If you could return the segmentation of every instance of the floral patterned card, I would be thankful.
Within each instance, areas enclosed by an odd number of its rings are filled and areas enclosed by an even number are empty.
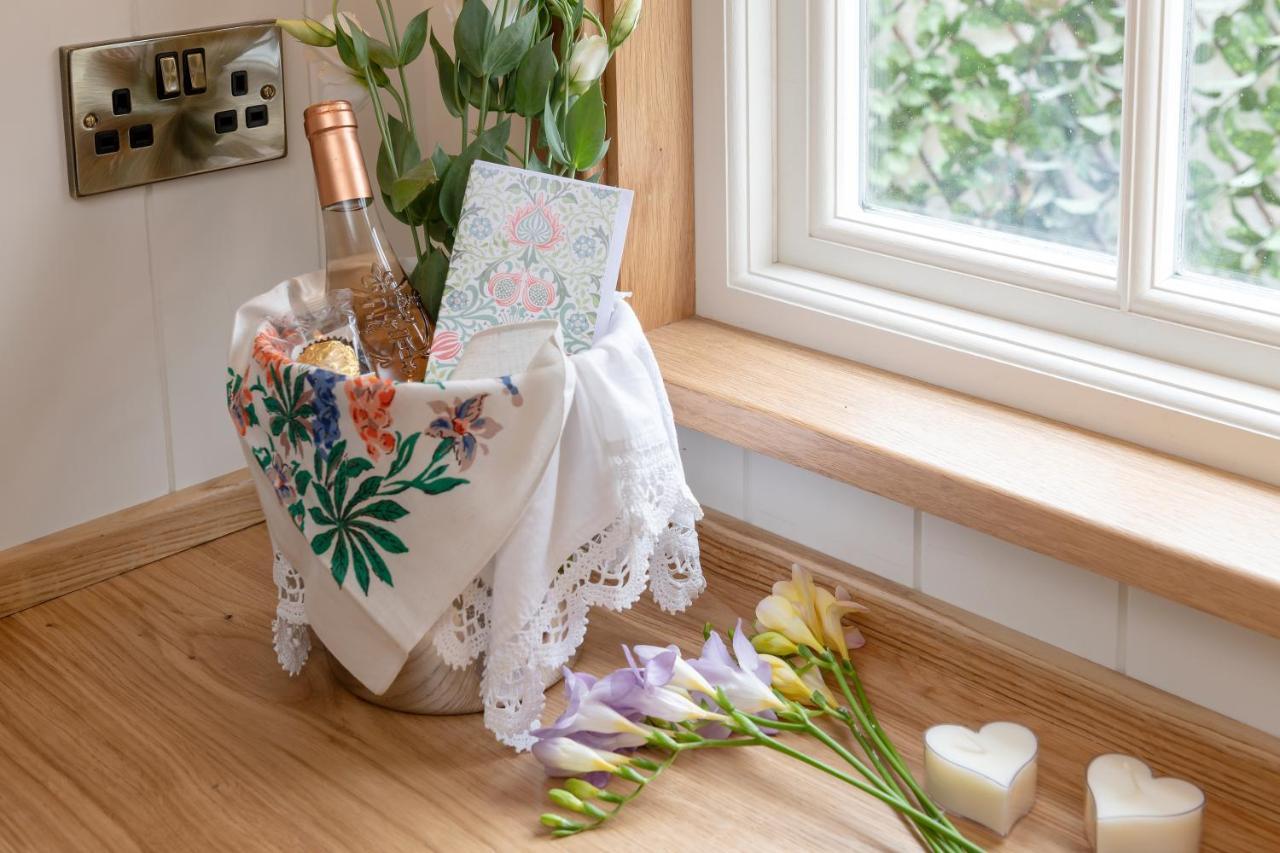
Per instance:
[[[435,333],[426,381],[446,380],[458,363],[468,340],[477,332],[499,325],[546,319],[558,319],[568,355],[590,348],[598,329],[608,326],[633,194],[628,190],[477,161],[470,172]]]

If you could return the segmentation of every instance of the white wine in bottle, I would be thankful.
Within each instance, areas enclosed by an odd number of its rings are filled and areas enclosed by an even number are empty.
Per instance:
[[[356,132],[356,119],[350,102],[338,100],[312,104],[304,112],[304,128],[310,144],[325,235],[327,290],[350,289],[364,349],[378,376],[396,380],[420,381],[425,374],[433,329],[417,294],[396,257],[382,227]]]

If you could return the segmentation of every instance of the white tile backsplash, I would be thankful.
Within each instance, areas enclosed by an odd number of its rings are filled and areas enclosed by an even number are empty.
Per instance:
[[[702,505],[739,518],[745,517],[743,481],[746,450],[726,442],[689,429],[678,428],[679,445],[687,483],[695,496]]]
[[[1280,737],[1280,640],[1235,625],[1222,619],[1132,588],[1128,597],[1129,604],[1125,648],[1127,674]]]
[[[909,507],[756,453],[746,455],[745,521],[905,585],[913,584],[913,510]]]
[[[921,591],[1107,666],[1116,666],[1119,588],[1118,582],[925,513],[922,519],[920,563]]]

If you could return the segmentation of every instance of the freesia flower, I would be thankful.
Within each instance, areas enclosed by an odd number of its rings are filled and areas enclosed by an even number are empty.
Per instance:
[[[588,91],[595,82],[601,77],[610,58],[610,46],[605,37],[597,35],[584,38],[574,44],[567,70],[570,90],[573,94],[580,95]]]
[[[765,631],[752,638],[752,645],[759,653],[786,657],[798,653],[798,647],[794,642],[776,631]]]
[[[612,773],[631,762],[630,757],[607,751],[595,749],[568,737],[555,737],[539,740],[532,748],[532,752],[551,776],[565,776],[597,772]]]
[[[818,648],[828,648],[847,658],[849,648],[861,647],[863,641],[860,633],[855,628],[847,633],[842,624],[843,618],[850,613],[867,610],[864,606],[852,601],[846,590],[839,586],[836,594],[816,585],[810,573],[798,565],[792,565],[792,579],[774,583],[772,594],[761,601],[757,608],[757,619],[765,629],[775,630],[794,642]]]
[[[710,696],[714,695],[714,689],[699,672],[680,656],[678,647],[673,644],[666,647],[647,645],[636,645],[633,650],[636,657],[642,664],[659,668],[658,673],[664,668],[671,670],[664,680],[667,685],[677,687],[689,692],[697,692]]]
[[[815,649],[822,648],[822,644],[815,635],[804,615],[804,611],[798,607],[794,600],[783,595],[773,594],[762,599],[758,604],[756,610],[756,617],[761,626],[769,631],[777,632],[787,639],[798,645],[805,645]]]
[[[700,658],[690,663],[712,686],[723,691],[727,699],[738,709],[746,713],[755,714],[768,710],[784,710],[786,706],[770,689],[772,674],[769,664],[760,658],[747,636],[739,619],[733,638],[734,656],[730,654],[719,634],[713,632],[704,643]]]
[[[614,749],[639,746],[648,740],[650,730],[633,721],[605,703],[590,691],[598,681],[591,675],[574,673],[565,667],[564,682],[568,702],[565,710],[551,726],[533,731],[532,736],[542,739],[570,736],[592,747]]]
[[[592,694],[620,713],[625,714],[633,713],[674,723],[705,721],[725,722],[726,718],[695,703],[679,688],[667,685],[673,668],[668,665],[651,661],[642,668],[631,667],[620,669],[601,679],[592,690]]]
[[[834,695],[823,681],[820,671],[815,668],[811,668],[801,675],[785,660],[770,654],[762,654],[760,658],[770,665],[772,677],[772,686],[786,698],[809,705],[813,705],[812,696],[815,692],[821,693],[831,706],[837,704]]]

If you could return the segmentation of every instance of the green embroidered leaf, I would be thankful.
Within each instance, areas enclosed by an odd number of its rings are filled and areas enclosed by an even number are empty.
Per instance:
[[[376,495],[383,481],[383,476],[374,476],[364,479],[360,484],[350,501],[350,507],[357,507],[363,502],[368,500]]]
[[[351,552],[352,566],[354,570],[357,581],[362,591],[367,595],[369,587],[369,574],[367,562],[362,549],[353,542],[351,546]]]
[[[353,477],[357,477],[373,468],[372,462],[364,457],[354,457],[344,461],[339,469],[333,495],[333,499],[335,507],[346,507],[346,492],[349,480]]]
[[[253,447],[252,452],[261,469],[264,470],[270,466],[271,460],[271,453],[269,449],[261,447]]]
[[[260,423],[253,404],[252,403],[243,407],[247,417],[248,425],[253,426],[258,426]]]
[[[373,544],[360,533],[352,532],[352,539],[361,546],[370,568],[375,576],[385,584],[394,587],[393,580],[385,561]]]
[[[446,465],[441,465],[431,470],[424,479],[428,480],[437,478],[446,471],[448,466]]]
[[[264,396],[264,403],[265,407],[270,414],[281,416],[285,413],[279,401],[274,396]]]
[[[453,478],[439,478],[423,483],[418,486],[425,494],[432,495],[438,495],[449,491],[459,486],[469,483],[467,479]]]
[[[338,531],[334,528],[326,531],[315,537],[311,542],[311,549],[316,556],[323,556],[329,549]],[[312,511],[314,518],[314,508]]]
[[[345,578],[348,567],[348,547],[344,537],[339,537],[336,544],[330,566],[332,575],[340,586]],[[364,590],[367,592],[367,577]]]
[[[414,482],[409,480],[401,480],[385,485],[380,492],[384,496],[392,496],[400,494],[409,489],[414,487]]]
[[[335,524],[334,520],[330,516],[326,514],[318,507],[312,507],[309,511],[312,518],[316,523],[325,526],[331,526]]]
[[[299,495],[305,495],[312,478],[312,472],[305,470],[301,470],[296,473],[295,478],[295,486]]]
[[[416,444],[422,434],[416,432],[411,434],[408,438],[402,440],[400,435],[397,431],[397,450],[395,458],[385,477],[389,478],[393,477],[406,467],[411,460]]]
[[[365,521],[357,521],[352,524],[353,528],[357,529],[367,535],[383,550],[389,553],[398,554],[408,553],[409,549],[396,535],[385,528]]]
[[[335,505],[327,490],[317,482],[315,493],[318,502],[326,514],[331,518],[336,518],[340,515],[336,512]]]
[[[396,502],[388,500],[382,500],[371,504],[359,510],[352,518],[369,517],[384,521],[395,521],[406,516],[409,512]]]
[[[432,456],[431,465],[438,463],[453,447],[455,439],[451,438],[446,438],[441,440]]]
[[[296,526],[301,530],[305,527],[305,508],[302,500],[298,500],[288,506],[288,511]]]

